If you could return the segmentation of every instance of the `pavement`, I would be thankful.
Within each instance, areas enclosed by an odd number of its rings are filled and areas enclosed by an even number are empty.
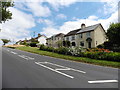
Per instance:
[[[83,63],[67,60],[55,58],[47,56],[39,55],[23,51],[14,49],[6,48],[2,48],[2,88],[107,88],[118,88],[118,69],[116,68],[106,67],[95,65]]]

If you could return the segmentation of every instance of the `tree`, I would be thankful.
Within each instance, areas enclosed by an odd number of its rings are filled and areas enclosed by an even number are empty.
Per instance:
[[[62,41],[58,41],[56,42],[58,47],[62,47],[63,44]]]
[[[32,37],[31,42],[35,42],[39,43],[39,41],[37,39],[33,38]]]
[[[15,6],[14,5],[14,3],[10,0],[3,0],[1,1],[0,2],[0,23],[4,22],[5,24],[5,21],[9,21],[7,20],[12,19],[12,13],[10,12],[8,8],[11,7]]]
[[[115,45],[120,46],[120,23],[115,23],[117,24],[112,23],[108,29],[107,32],[107,36],[110,42]]]
[[[4,44],[3,45],[7,44],[7,43],[11,41],[6,39],[0,39],[2,40]]]

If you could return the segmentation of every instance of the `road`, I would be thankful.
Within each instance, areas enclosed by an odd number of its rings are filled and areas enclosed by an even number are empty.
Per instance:
[[[39,55],[27,52],[14,49],[6,48],[2,48],[2,65],[3,63],[2,70],[2,87],[5,88],[118,88],[118,69],[109,67],[98,66],[96,65],[88,64],[72,61],[61,59],[49,57],[47,56]]]

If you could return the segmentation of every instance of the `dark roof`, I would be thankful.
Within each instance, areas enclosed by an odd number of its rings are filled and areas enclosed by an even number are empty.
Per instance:
[[[60,34],[56,34],[55,37],[57,37],[65,34],[61,33],[58,33]]]
[[[53,37],[58,37],[62,35],[64,36],[66,34],[60,33],[58,34],[56,34],[52,36],[51,37],[46,39],[47,40],[51,39]]]
[[[45,39],[48,40],[52,38],[50,38]]]
[[[100,25],[102,26],[100,23],[98,24],[86,27],[82,29],[82,28],[75,30],[71,31],[65,35],[66,36],[64,37],[69,36],[81,33],[86,32],[88,32],[94,30]]]
[[[78,34],[76,33],[82,29],[79,29],[71,31],[65,35],[65,37],[68,36]]]
[[[102,25],[100,23],[98,24],[86,27],[77,32],[77,34],[90,31],[94,30],[100,25]]]

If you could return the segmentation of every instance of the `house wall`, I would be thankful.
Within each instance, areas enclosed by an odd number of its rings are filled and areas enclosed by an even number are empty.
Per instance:
[[[56,37],[54,35],[52,40],[52,38],[47,40],[48,45],[46,46],[51,46],[57,48],[58,46],[58,42],[61,41],[62,42],[64,37],[65,36],[61,35]]]
[[[46,45],[46,37],[44,36],[42,36],[38,38],[39,44],[43,44]]]
[[[75,43],[77,47],[77,42],[76,38],[77,40],[77,35],[71,35],[72,36],[68,36],[64,37],[65,42],[66,41],[70,41],[70,43],[75,42]],[[74,36],[75,38],[73,41],[72,37]],[[69,40],[66,39],[69,37]],[[72,45],[71,44],[71,46],[72,46]]]
[[[103,43],[107,40],[106,38],[106,34],[101,26],[100,26],[97,28],[96,29],[94,33],[94,39],[95,37],[94,41],[95,39],[95,44],[94,42],[95,46],[95,47]]]
[[[83,34],[82,32],[82,37],[81,39],[80,34],[77,34],[76,37],[77,46],[79,47],[88,48],[88,42],[86,41],[87,37],[86,33],[88,32],[84,32]],[[90,38],[92,39],[91,46],[91,47],[95,47],[94,42],[94,31],[90,31]],[[84,42],[84,46],[82,46],[81,47],[80,42]]]

